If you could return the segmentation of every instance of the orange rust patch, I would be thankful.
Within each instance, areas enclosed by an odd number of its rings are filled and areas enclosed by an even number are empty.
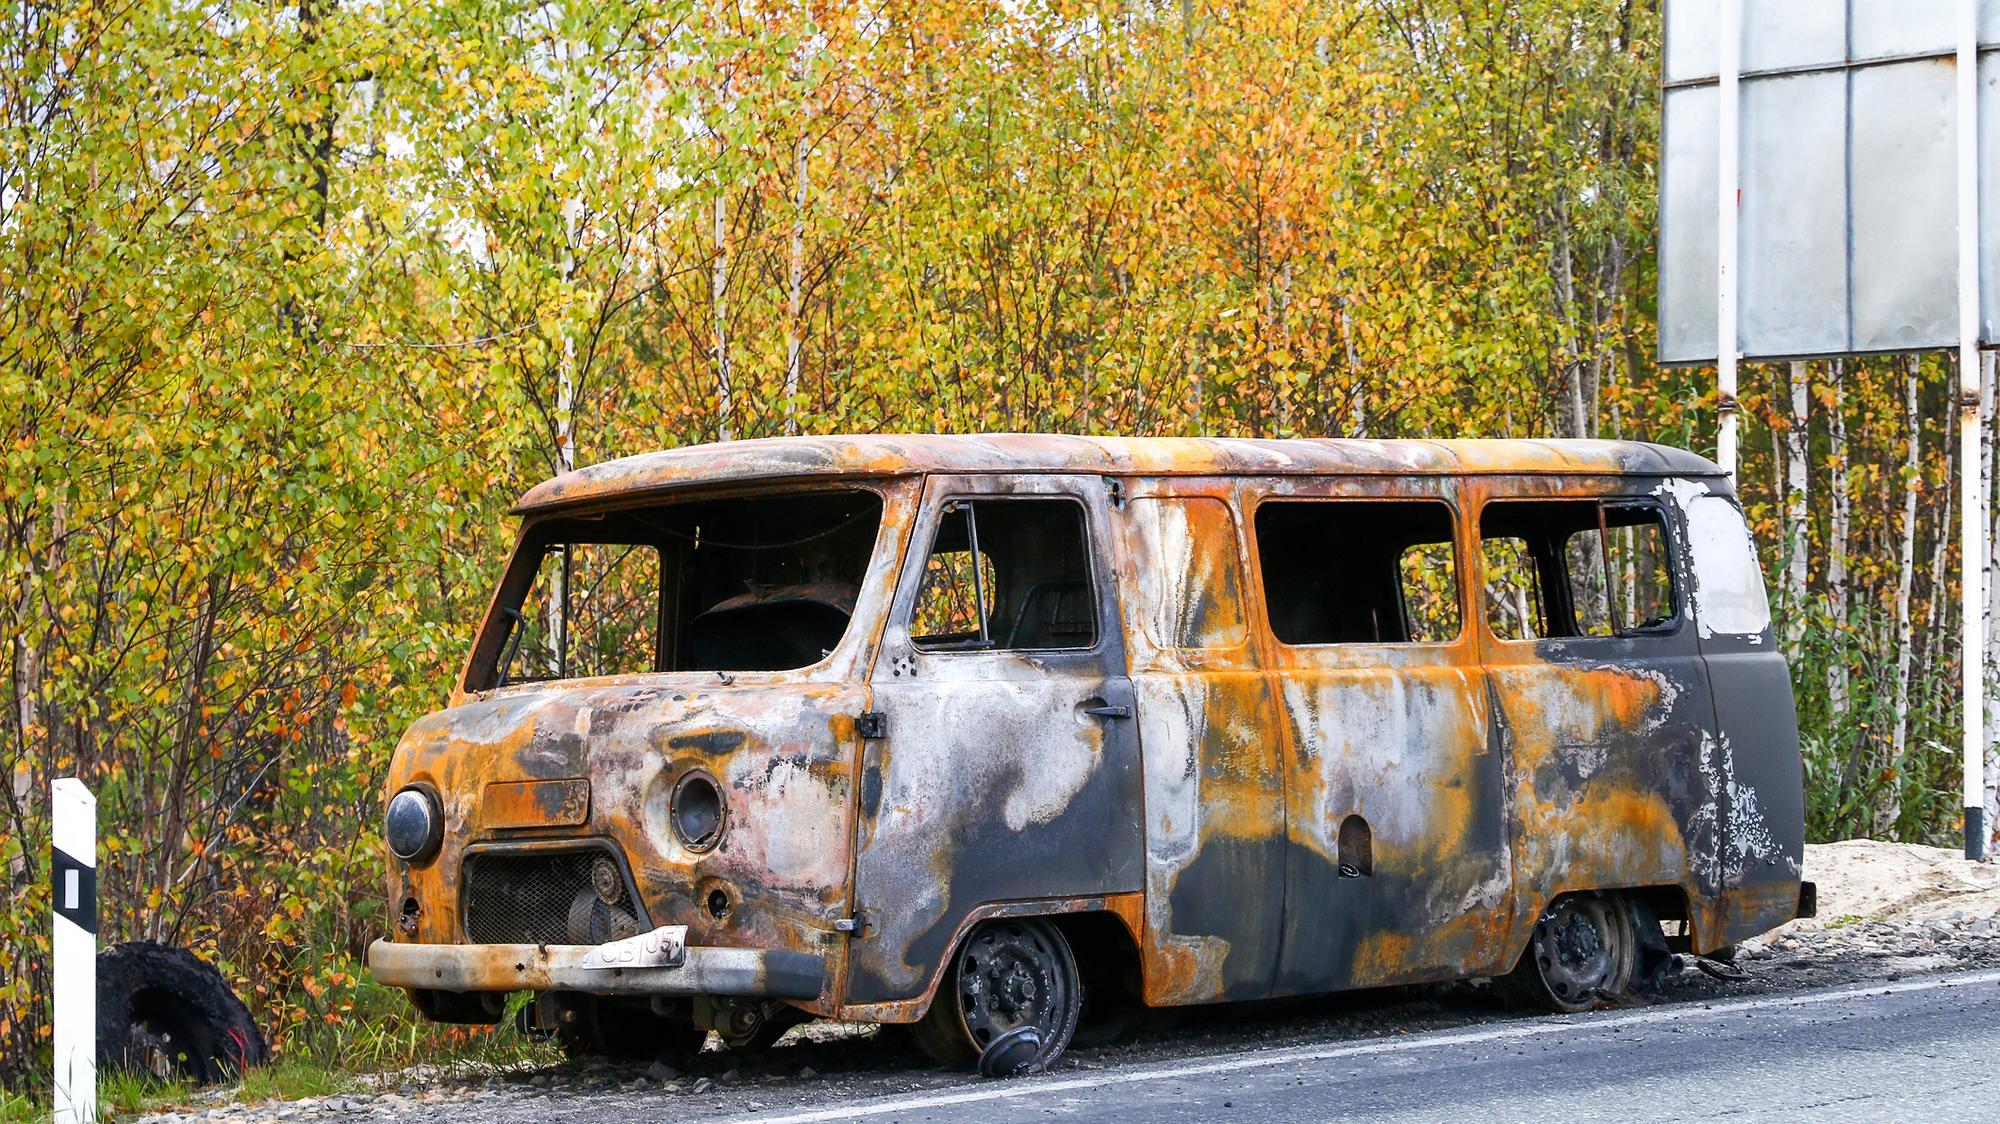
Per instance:
[[[1122,921],[1136,946],[1144,947],[1144,894],[1137,892],[1106,894],[1103,900],[1105,910],[1114,914]]]
[[[577,779],[490,783],[486,786],[480,809],[480,822],[487,828],[515,828],[549,826],[578,826],[588,821],[591,799],[590,782],[586,779]]]

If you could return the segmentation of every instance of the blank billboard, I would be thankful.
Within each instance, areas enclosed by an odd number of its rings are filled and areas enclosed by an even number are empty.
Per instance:
[[[1955,0],[1743,0],[1740,88],[1739,343],[1744,357],[1766,359],[1952,347],[1957,341]],[[1667,0],[1659,258],[1661,360],[1671,364],[1715,360],[1719,0]],[[1979,100],[1981,187],[1982,339],[2000,345],[2000,0],[1980,0]]]

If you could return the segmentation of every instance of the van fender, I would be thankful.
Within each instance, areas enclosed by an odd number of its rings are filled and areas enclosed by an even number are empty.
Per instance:
[[[1635,920],[1643,924],[1680,920],[1687,928],[1687,934],[1668,937],[1662,932],[1658,950],[1689,953],[1696,942],[1692,935],[1697,928],[1693,905],[1695,898],[1693,892],[1684,884],[1598,886],[1590,885],[1564,886],[1540,898],[1532,911],[1524,915],[1526,921],[1513,943],[1513,951],[1506,963],[1516,966],[1526,954],[1532,939],[1534,922],[1563,897],[1581,893],[1617,894],[1627,899],[1634,908]],[[1654,947],[1649,935],[1639,934],[1642,946]]]
[[[911,999],[880,1003],[840,1005],[835,1017],[842,1021],[906,1024],[920,1021],[930,1008],[946,970],[969,931],[981,922],[997,918],[1052,917],[1105,912],[1119,918],[1137,948],[1143,931],[1143,895],[1139,892],[1124,893],[983,903],[967,911],[955,930],[936,964],[930,966],[922,992]]]

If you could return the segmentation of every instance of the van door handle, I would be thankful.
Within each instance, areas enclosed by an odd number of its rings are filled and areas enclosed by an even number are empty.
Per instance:
[[[1084,708],[1084,713],[1095,717],[1111,719],[1130,719],[1132,715],[1131,707],[1124,705],[1098,705]]]

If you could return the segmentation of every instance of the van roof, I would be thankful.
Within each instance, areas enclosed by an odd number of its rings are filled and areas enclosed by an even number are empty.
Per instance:
[[[1480,439],[1448,440],[1288,439],[1083,436],[1041,434],[876,435],[777,437],[694,445],[636,455],[591,465],[541,483],[523,495],[514,509],[517,515],[636,494],[701,485],[837,477],[883,477],[924,473],[1083,473],[1103,475],[1375,475],[1542,474],[1718,476],[1722,469],[1705,457],[1664,445],[1621,441]]]

